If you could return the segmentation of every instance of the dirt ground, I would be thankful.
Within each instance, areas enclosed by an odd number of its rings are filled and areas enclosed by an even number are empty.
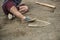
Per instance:
[[[26,23],[22,24],[20,21],[20,19],[16,18],[13,20],[8,20],[5,16],[1,8],[1,6],[0,7],[0,40],[60,40],[60,0],[23,0],[24,4],[25,3],[29,6],[30,10],[27,14],[24,15],[27,16],[27,15],[31,17],[34,17],[38,19],[46,21],[52,23],[46,26],[37,28],[36,26],[36,28],[27,26],[28,23]],[[56,6],[56,9],[53,11],[54,10],[48,7],[43,6],[35,4],[36,3],[33,3],[37,1],[51,4]],[[2,4],[3,0],[0,0],[0,5],[3,5]],[[43,25],[44,25],[44,24],[43,23]]]

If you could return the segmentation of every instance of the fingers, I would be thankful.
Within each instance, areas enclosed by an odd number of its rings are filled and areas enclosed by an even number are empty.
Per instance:
[[[26,6],[20,6],[19,8],[20,10],[19,11],[23,13],[28,11],[28,7]]]

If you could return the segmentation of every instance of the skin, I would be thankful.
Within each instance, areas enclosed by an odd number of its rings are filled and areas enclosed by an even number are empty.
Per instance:
[[[24,13],[28,11],[28,7],[26,6],[20,6],[19,8],[19,12]]]
[[[17,17],[22,20],[24,20],[26,17],[23,15],[21,14],[24,13],[28,10],[28,7],[26,6],[20,6],[19,8],[19,12],[15,6],[12,6],[10,9],[11,14],[12,13]]]

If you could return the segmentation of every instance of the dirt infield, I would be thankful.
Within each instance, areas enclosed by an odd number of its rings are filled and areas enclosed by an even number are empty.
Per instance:
[[[27,16],[27,15],[31,17],[37,18],[37,19],[45,21],[50,23],[52,23],[46,26],[40,27],[38,28],[30,27],[26,24],[29,24],[27,23],[22,24],[20,20],[21,19],[16,18],[13,20],[8,20],[5,16],[0,5],[0,9],[0,40],[60,40],[60,0],[23,0],[23,3],[27,3],[25,4],[28,5],[30,10],[29,11],[29,12],[24,15]],[[54,9],[47,7],[35,4],[36,1],[47,3],[53,5],[57,6],[56,7],[56,8],[53,12],[52,10]],[[3,1],[3,0],[0,0],[0,4],[1,6]],[[41,25],[41,24],[40,23],[40,25]],[[44,25],[44,24],[43,23],[43,25]]]

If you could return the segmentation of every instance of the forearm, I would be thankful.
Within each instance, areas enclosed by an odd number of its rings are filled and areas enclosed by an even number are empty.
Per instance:
[[[15,6],[12,6],[10,10],[11,14],[12,13],[19,18],[21,18],[21,19],[25,17],[26,16],[24,16],[19,12]]]

